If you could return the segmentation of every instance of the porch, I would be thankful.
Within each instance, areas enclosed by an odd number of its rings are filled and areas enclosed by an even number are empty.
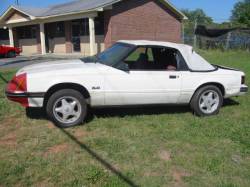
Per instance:
[[[28,18],[25,14],[21,13],[14,9],[10,14],[6,20],[5,30],[8,31],[8,40],[1,40],[1,44],[8,44],[11,46],[22,47],[23,55],[42,54],[53,53],[57,54],[72,53],[81,54],[82,56],[86,56],[93,55],[100,52],[104,50],[104,19],[103,12],[97,12],[85,13],[74,15],[68,16],[64,15],[59,17],[54,18],[48,18],[44,20],[30,20],[24,21]]]

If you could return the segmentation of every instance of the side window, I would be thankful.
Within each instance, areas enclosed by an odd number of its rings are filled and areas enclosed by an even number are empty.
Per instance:
[[[157,47],[139,47],[127,57],[124,62],[128,64],[130,70],[139,71],[171,71],[184,70],[185,68],[185,63],[183,59],[181,54],[175,49],[163,47]]]
[[[130,54],[125,60],[125,63],[127,63],[131,71],[132,70],[136,70],[138,71],[154,69],[153,68],[154,61],[153,52],[151,48],[143,47],[138,47],[135,51]]]
[[[154,60],[152,48],[147,48],[148,59],[150,63],[151,61],[153,64]]]
[[[133,52],[129,55],[125,61],[126,62],[129,64],[130,63],[135,63],[139,58],[141,54],[145,54],[146,52],[146,48],[142,47],[137,48],[134,52]]]
[[[183,57],[179,51],[176,53],[176,60],[178,65],[178,69],[181,71],[185,71],[188,70],[188,67]]]

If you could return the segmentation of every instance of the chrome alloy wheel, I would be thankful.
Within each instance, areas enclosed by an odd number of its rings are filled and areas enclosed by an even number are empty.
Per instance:
[[[199,102],[199,107],[202,112],[206,114],[211,114],[217,110],[220,104],[220,98],[218,93],[212,90],[207,90],[209,91],[205,91],[200,97]]]
[[[55,103],[53,107],[53,113],[56,119],[61,122],[67,124],[73,123],[77,121],[80,117],[81,116],[82,108],[80,103],[79,100],[74,97],[66,96],[58,99]]]

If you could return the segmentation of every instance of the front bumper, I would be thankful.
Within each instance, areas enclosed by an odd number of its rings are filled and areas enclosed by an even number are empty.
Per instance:
[[[45,93],[38,93],[22,92],[10,92],[6,91],[5,93],[7,98],[12,101],[15,102],[19,103],[23,106],[25,107],[38,106],[36,107],[42,106],[41,101],[43,101],[43,99],[45,95]]]
[[[44,98],[45,94],[46,93],[39,93],[35,92],[37,93],[25,92],[16,92],[18,93],[8,92],[6,91],[5,93],[7,97],[11,97],[22,98]]]

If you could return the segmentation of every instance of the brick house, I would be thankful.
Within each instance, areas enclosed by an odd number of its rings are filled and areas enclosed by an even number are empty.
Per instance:
[[[125,39],[139,39],[156,40],[176,42],[181,43],[182,21],[187,17],[166,0],[80,0],[52,6],[45,8],[39,8],[19,6],[10,6],[3,14],[0,18],[0,44],[4,44],[14,46],[20,46],[25,54],[68,53],[78,52],[84,55],[93,55],[103,50],[118,40]]]

